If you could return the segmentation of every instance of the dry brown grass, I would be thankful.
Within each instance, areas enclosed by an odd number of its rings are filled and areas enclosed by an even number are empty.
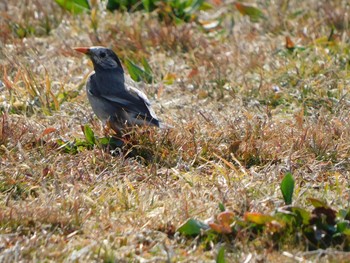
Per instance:
[[[155,14],[106,13],[101,6],[97,6],[98,31],[93,31],[88,13],[75,17],[66,13],[53,3],[39,0],[9,1],[0,4],[0,79],[4,84],[1,88],[0,149],[0,261],[41,261],[202,262],[215,260],[218,248],[223,240],[206,243],[198,239],[186,239],[174,231],[190,217],[204,221],[217,215],[219,202],[240,217],[247,211],[270,213],[283,204],[279,184],[284,174],[291,170],[296,180],[294,204],[307,207],[306,197],[323,198],[336,209],[349,208],[350,127],[349,114],[349,33],[346,1],[304,1],[280,1],[290,5],[267,3],[258,5],[269,18],[255,24],[239,14],[229,2],[201,16],[222,12],[223,21],[219,29],[207,32],[194,23],[172,26],[159,23]],[[155,83],[145,88],[153,101],[155,110],[164,121],[175,127],[170,131],[142,128],[133,132],[127,145],[120,153],[111,154],[101,147],[83,148],[75,154],[66,153],[57,145],[58,140],[66,141],[85,140],[81,127],[87,123],[98,136],[103,136],[103,129],[91,112],[83,87],[87,75],[92,69],[87,59],[76,54],[70,47],[95,44],[110,46],[123,58],[139,59],[145,56],[154,71]],[[227,247],[226,258],[239,262],[251,257],[251,262],[272,261],[305,260],[345,262],[348,255],[337,248],[307,253],[304,245],[286,241],[278,247],[264,235],[251,241],[239,236]],[[292,53],[284,49],[284,38],[289,34],[297,44],[306,48]],[[336,27],[336,41],[325,42],[331,31],[331,23]]]

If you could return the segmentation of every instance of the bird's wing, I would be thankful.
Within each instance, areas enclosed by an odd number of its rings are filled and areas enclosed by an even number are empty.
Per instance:
[[[123,89],[125,88],[118,89],[108,88],[108,93],[100,92],[107,89],[106,88],[99,87],[100,83],[96,79],[95,74],[92,74],[89,79],[87,83],[87,92],[94,97],[98,97],[112,103],[116,104],[117,107],[124,108],[124,110],[133,111],[137,111],[141,113],[145,111],[147,112],[147,106],[149,102],[146,96],[138,95],[138,93],[133,92],[129,92],[129,89]]]
[[[159,126],[159,122],[156,115],[151,107],[151,105],[146,95],[141,91],[131,86],[127,85],[126,84],[125,89],[120,89],[116,92],[105,94],[101,93],[98,87],[98,83],[92,74],[91,78],[91,82],[94,82],[94,85],[90,84],[87,88],[87,91],[92,95],[100,98],[113,105],[117,108],[121,108],[130,115],[133,119],[137,119],[146,120],[158,126]]]
[[[157,122],[157,117],[151,107],[150,103],[148,99],[144,93],[130,86],[127,90],[119,92],[118,95],[114,94],[110,94],[106,95],[100,93],[99,96],[108,101],[112,103],[117,104],[118,107],[123,108],[127,112],[134,114],[134,116],[139,118],[144,119],[151,121],[152,119]]]
[[[126,88],[129,92],[129,93],[134,95],[135,96],[136,96],[142,100],[146,106],[152,118],[157,119],[157,117],[154,111],[151,106],[151,104],[145,93],[144,93],[140,90],[131,86],[126,86]]]

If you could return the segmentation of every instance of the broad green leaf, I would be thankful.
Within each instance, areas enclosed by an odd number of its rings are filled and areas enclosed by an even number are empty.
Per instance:
[[[293,213],[300,217],[301,218],[304,225],[305,225],[309,224],[310,216],[311,218],[310,212],[307,211],[307,210],[297,207],[292,207],[291,209]]]
[[[338,216],[343,219],[348,220],[350,220],[350,209],[340,209],[338,212]]]
[[[143,5],[146,11],[149,12],[151,11],[151,2],[155,2],[154,1],[148,0],[142,0]]]
[[[106,6],[107,10],[112,11],[113,11],[117,9],[121,6],[120,5],[119,1],[115,0],[107,0],[107,4]]]
[[[307,198],[308,201],[310,201],[312,205],[316,208],[321,207],[328,208],[328,206],[326,202],[325,201],[314,198]]]
[[[107,0],[107,4],[106,7],[109,11],[120,10],[127,11],[125,10],[132,11],[144,10],[147,12],[152,12],[156,7],[158,0]]]
[[[216,262],[219,263],[224,263],[226,262],[225,257],[225,247],[223,246],[221,247],[220,248],[217,255]]]
[[[116,138],[112,136],[113,137],[104,137],[98,138],[98,144],[105,147],[109,147],[111,149],[109,150],[115,149],[119,147],[122,147],[124,144],[123,140],[119,139]]]
[[[90,125],[85,125],[84,128],[84,134],[87,142],[91,145],[95,145],[96,141],[95,140],[94,132],[92,130],[89,126]]]
[[[281,183],[281,191],[286,205],[290,205],[292,203],[292,199],[294,188],[295,183],[292,174],[288,172],[284,177]]]
[[[345,221],[341,221],[343,222],[338,222],[337,225],[337,232],[343,233],[346,232],[350,233],[349,230],[350,232],[350,227],[349,222]]]
[[[66,10],[74,14],[78,14],[84,12],[85,10],[85,12],[90,10],[90,6],[88,0],[55,0],[56,3]]]
[[[133,80],[138,82],[142,80],[148,83],[152,83],[153,78],[151,74],[145,71],[128,59],[126,59],[125,64],[131,77]]]
[[[177,231],[184,235],[189,236],[198,235],[201,233],[201,229],[203,229],[205,230],[209,228],[209,226],[195,219],[192,219],[192,218],[188,220],[177,229]]]
[[[135,8],[135,9],[135,11],[140,8],[136,8],[135,7],[136,5],[142,7],[144,6],[139,4],[138,3],[139,0],[107,0],[107,4],[106,6],[107,10],[112,11],[119,9],[117,10],[124,10],[122,11],[130,10]]]
[[[259,9],[252,6],[242,4],[238,2],[236,2],[235,5],[237,9],[242,15],[246,15],[250,17],[251,22],[258,22],[260,19],[265,18],[262,11]]]
[[[99,144],[104,145],[104,146],[109,144],[110,142],[110,138],[106,137],[103,137],[98,139]]]

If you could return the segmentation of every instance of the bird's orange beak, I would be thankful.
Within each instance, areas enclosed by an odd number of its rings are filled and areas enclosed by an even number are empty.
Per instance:
[[[89,52],[90,48],[86,47],[73,47],[73,49],[79,52],[86,54]]]

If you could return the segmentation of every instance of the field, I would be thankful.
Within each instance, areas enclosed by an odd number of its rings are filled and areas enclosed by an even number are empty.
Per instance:
[[[38,0],[0,2],[0,262],[274,262],[349,262],[350,254],[350,74],[349,3],[345,1],[301,1],[295,0],[238,2],[218,0],[206,1],[184,15],[165,1],[160,1],[154,10],[107,11],[105,1],[91,1],[90,10],[75,15],[52,1]],[[93,113],[86,97],[85,83],[93,68],[89,58],[71,49],[78,46],[104,46],[112,48],[122,60],[125,70],[135,79],[144,80],[134,84],[147,93],[159,118],[173,128],[136,127],[123,138],[123,145],[117,147],[112,132],[105,129]]]

